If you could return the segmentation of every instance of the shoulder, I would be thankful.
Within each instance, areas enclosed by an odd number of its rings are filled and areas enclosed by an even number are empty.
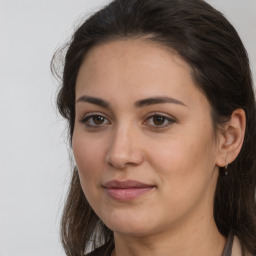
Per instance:
[[[234,239],[232,248],[232,252],[231,256],[241,256],[243,255],[239,239],[237,238],[239,237],[234,236]],[[248,254],[245,255],[248,256],[252,256],[254,255]]]
[[[242,254],[241,248],[239,240],[235,235],[234,238],[232,250],[232,255],[230,256],[241,256]]]

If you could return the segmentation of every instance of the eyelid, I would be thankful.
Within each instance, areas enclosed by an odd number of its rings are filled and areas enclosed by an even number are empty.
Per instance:
[[[160,112],[152,112],[148,114],[147,115],[145,119],[144,118],[143,124],[149,126],[153,129],[163,129],[168,127],[174,123],[178,122],[177,121],[177,119],[172,116],[171,115]],[[100,112],[90,112],[85,114],[80,118],[79,122],[86,126],[88,128],[100,128],[106,125],[111,124],[110,118],[108,117],[104,114]],[[157,117],[155,116],[163,117],[167,123],[168,124],[158,124],[160,125],[154,124],[149,124],[148,121],[149,120],[152,118]],[[89,124],[87,121],[91,118],[96,117],[94,116],[99,116],[104,118],[104,122],[101,124]],[[106,122],[107,120],[107,124]]]
[[[104,118],[104,119],[108,121],[108,124],[111,124],[110,120],[105,114],[98,112],[90,112],[86,114],[81,118],[80,118],[79,122],[86,126],[86,127],[91,128],[99,128],[107,124],[104,123],[99,125],[95,124],[96,125],[91,125],[85,122],[87,121],[91,118],[96,117],[94,116],[99,116]]]
[[[164,119],[168,121],[168,124],[162,125],[148,125],[155,129],[167,128],[168,127],[174,123],[177,123],[177,119],[169,115],[159,112],[154,112],[149,114],[148,114],[143,123],[144,125],[145,123],[145,122],[151,118],[156,117],[154,116],[159,116],[164,118],[166,118]]]
[[[80,119],[80,121],[81,121],[87,117],[94,116],[102,116],[106,118],[107,119],[109,119],[109,117],[105,114],[101,112],[97,111],[91,111],[93,112],[89,111],[85,113],[84,113]]]

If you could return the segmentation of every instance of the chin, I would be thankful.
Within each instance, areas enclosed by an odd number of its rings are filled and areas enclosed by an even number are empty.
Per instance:
[[[144,225],[144,227],[140,226],[132,226],[134,227],[128,226],[122,226],[124,227],[115,226],[114,228],[114,225],[112,229],[111,229],[114,233],[128,236],[137,237],[141,237],[145,236],[150,235],[152,234],[151,230],[148,229],[148,226],[146,230]]]
[[[119,216],[114,216],[110,219],[108,218],[104,223],[109,229],[116,233],[124,235],[133,236],[143,236],[151,234],[155,232],[156,232],[154,225],[150,226],[149,223],[153,224],[153,221],[148,220],[145,218],[139,218],[134,213],[133,217],[129,216],[124,217],[126,216],[117,217]],[[155,224],[156,227],[158,225],[156,224]]]

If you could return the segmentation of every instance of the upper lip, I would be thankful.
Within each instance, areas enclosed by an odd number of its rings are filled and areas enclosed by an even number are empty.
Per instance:
[[[122,181],[118,180],[112,180],[108,182],[106,182],[103,186],[103,187],[111,189],[122,189],[135,188],[139,188],[154,187],[153,185],[147,184],[134,180],[126,180]]]

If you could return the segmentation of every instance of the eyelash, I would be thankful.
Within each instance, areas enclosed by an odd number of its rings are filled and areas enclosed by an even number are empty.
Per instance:
[[[170,117],[166,116],[162,114],[155,113],[150,115],[149,115],[143,123],[143,124],[148,125],[152,128],[155,129],[159,129],[168,127],[174,123],[176,122],[176,120]],[[111,124],[111,123],[104,115],[96,113],[92,114],[90,114],[84,117],[80,122],[86,126],[88,128],[96,129],[101,128],[106,125]],[[157,125],[158,124],[148,124],[149,120],[152,120],[154,123],[153,118],[159,118],[165,123],[161,124]],[[94,122],[96,120],[92,120],[95,118],[100,118],[103,122],[100,124],[93,124],[90,122]]]
[[[80,122],[86,126],[86,127],[91,128],[101,128],[104,124],[105,126],[105,123],[99,124],[92,124],[89,122],[94,122],[93,119],[94,118],[99,118],[104,119],[104,123],[107,119],[108,120],[106,117],[101,114],[95,113],[87,115],[85,117],[84,116]],[[110,122],[109,120],[107,124],[110,124]]]
[[[147,120],[143,122],[143,124],[147,122],[149,120],[155,118],[161,118],[164,122],[166,124],[158,124],[160,125],[154,124],[150,124],[151,127],[155,129],[159,129],[168,127],[177,121],[175,119],[162,114],[157,113],[153,113],[155,114],[152,114],[145,119]]]

